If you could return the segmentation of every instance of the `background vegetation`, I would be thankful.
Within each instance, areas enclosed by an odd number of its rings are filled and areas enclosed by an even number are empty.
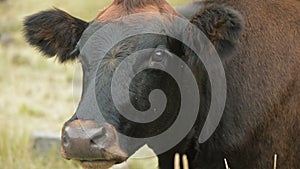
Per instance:
[[[32,152],[31,137],[33,132],[37,131],[50,132],[59,132],[63,124],[73,113],[80,95],[80,72],[74,70],[80,70],[79,64],[69,65],[59,65],[55,60],[42,58],[41,54],[26,44],[22,36],[22,23],[24,17],[42,10],[57,7],[85,20],[90,21],[96,16],[99,10],[111,2],[108,0],[87,0],[89,1],[78,0],[0,0],[0,165],[2,169],[55,169],[80,168],[75,162],[64,160],[55,153],[51,153],[45,157],[35,156]],[[168,0],[172,5],[180,5],[192,0]]]

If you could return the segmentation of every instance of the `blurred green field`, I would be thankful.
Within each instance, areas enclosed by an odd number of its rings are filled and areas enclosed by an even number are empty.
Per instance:
[[[74,65],[59,65],[55,60],[42,58],[41,54],[26,44],[22,36],[22,22],[25,16],[32,14],[39,11],[55,7],[65,10],[73,15],[88,21],[92,20],[96,16],[97,12],[112,1],[105,0],[91,0],[87,1],[77,0],[50,0],[46,1],[42,0],[6,0],[0,2],[0,104],[0,169],[52,169],[56,168],[61,169],[76,168],[80,168],[75,162],[64,160],[53,153],[45,158],[35,156],[31,151],[31,144],[30,139],[33,131],[59,132],[63,124],[74,112],[80,91],[79,87],[74,89],[73,86],[74,69]],[[192,0],[170,0],[169,2],[174,5],[180,5],[188,2]]]

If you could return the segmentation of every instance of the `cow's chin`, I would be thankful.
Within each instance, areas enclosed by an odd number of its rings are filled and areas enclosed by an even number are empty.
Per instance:
[[[113,165],[117,163],[116,161],[80,161],[80,165],[85,169],[108,169],[113,166]]]
[[[114,165],[117,164],[124,162],[127,158],[119,156],[118,157],[112,158],[107,158],[107,160],[78,160],[83,169],[108,169]]]

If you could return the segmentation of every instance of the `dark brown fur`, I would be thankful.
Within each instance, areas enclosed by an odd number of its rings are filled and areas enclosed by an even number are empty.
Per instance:
[[[267,0],[261,1],[255,0],[251,1],[247,0],[213,0],[208,3],[227,4],[240,11],[245,21],[245,29],[239,45],[238,53],[225,63],[225,67],[228,84],[228,97],[226,110],[223,119],[223,129],[227,131],[222,142],[228,147],[225,156],[233,168],[246,168],[241,166],[242,163],[249,168],[271,168],[273,163],[273,154],[278,153],[278,168],[295,169],[300,168],[300,136],[297,134],[300,130],[300,31],[300,5],[299,1],[293,0]],[[231,128],[226,128],[226,122],[235,120],[235,127]]]
[[[68,60],[72,60],[76,59],[79,53],[74,50],[81,35],[88,25],[86,22],[76,18],[59,9],[52,9],[54,10],[43,11],[36,14],[30,16],[25,19],[24,24],[24,34],[27,42],[36,47],[44,54],[49,57],[57,55],[60,62],[64,62]]]

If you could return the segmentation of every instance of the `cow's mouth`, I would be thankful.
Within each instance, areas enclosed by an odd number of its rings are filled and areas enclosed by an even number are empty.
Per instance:
[[[129,168],[134,165],[135,167],[142,168],[159,168],[158,158],[154,151],[147,145],[145,145],[139,149],[133,154],[125,160],[124,162],[125,158],[122,158],[122,160],[118,159],[110,160],[103,160],[89,161],[85,161],[81,160],[81,164],[83,168],[88,169],[108,169],[112,167],[113,168]]]
[[[108,161],[104,160],[99,160],[91,161],[81,160],[83,161],[79,161],[80,165],[85,169],[108,169],[114,165],[119,163],[119,162],[112,160]]]
[[[117,164],[124,162],[127,158],[128,157],[120,156],[115,156],[114,158],[104,159],[87,160],[77,160],[84,169],[108,169],[114,165]]]
[[[113,165],[121,163],[127,160],[127,157],[125,156],[121,156],[115,155],[107,152],[102,155],[105,155],[105,158],[101,159],[74,159],[72,160],[78,161],[81,166],[85,169],[107,169],[113,166]]]

